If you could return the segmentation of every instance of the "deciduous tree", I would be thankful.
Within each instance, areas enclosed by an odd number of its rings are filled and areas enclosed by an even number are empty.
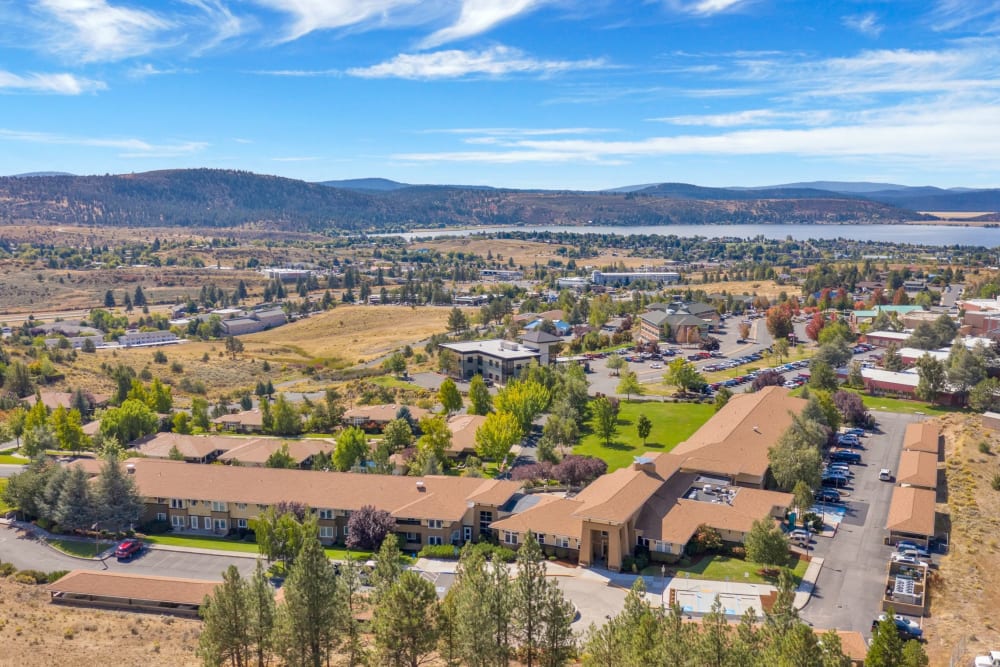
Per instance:
[[[618,425],[617,426],[618,411],[617,407],[607,397],[599,397],[593,401],[591,408],[594,418],[595,430],[607,446],[610,445],[617,431]]]
[[[484,459],[498,462],[503,461],[509,452],[511,447],[521,439],[523,435],[520,424],[514,415],[505,411],[499,411],[489,414],[475,434],[477,455]]]
[[[438,399],[442,405],[445,413],[449,415],[462,409],[463,401],[455,382],[450,378],[446,378],[442,383],[438,392]]]
[[[487,415],[492,409],[492,398],[482,376],[477,374],[471,378],[469,389],[469,413],[476,415]]]
[[[371,505],[364,505],[358,510],[352,512],[348,522],[348,535],[346,543],[349,548],[361,549],[371,551],[379,549],[386,537],[391,534],[395,526],[395,520],[387,511],[378,509]]]
[[[637,434],[642,440],[644,447],[651,432],[652,426],[651,420],[644,414],[640,414],[637,420]]]
[[[768,516],[754,522],[745,540],[746,555],[750,561],[764,565],[773,566],[787,566],[789,555],[788,542],[787,538],[772,518]]]
[[[349,471],[356,465],[365,460],[369,453],[369,449],[364,431],[357,427],[349,427],[341,432],[337,439],[333,455],[333,463],[336,469],[341,472]]]

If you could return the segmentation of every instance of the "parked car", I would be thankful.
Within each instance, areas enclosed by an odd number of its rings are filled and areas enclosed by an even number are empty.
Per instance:
[[[141,540],[134,538],[128,538],[119,543],[115,550],[115,557],[119,560],[130,560],[133,556],[137,554],[142,550],[143,544]]]
[[[990,651],[988,655],[984,655],[976,656],[974,663],[974,667],[1000,667],[1000,651]]]
[[[841,476],[825,476],[821,478],[821,485],[825,487],[833,487],[837,488],[845,486],[848,484],[848,478]]]
[[[860,454],[856,452],[847,450],[835,450],[830,455],[830,459],[833,461],[837,461],[860,464],[862,459]]]
[[[840,493],[836,490],[825,488],[821,488],[814,493],[814,499],[820,502],[839,503],[841,499]]]
[[[654,362],[650,364],[650,369],[661,369],[663,368],[663,364],[658,362]]]
[[[891,482],[892,480],[892,474],[891,470],[886,468],[882,468],[879,473],[879,480]]]
[[[860,444],[860,441],[857,435],[847,434],[842,435],[838,436],[838,444],[843,445],[854,447]]]
[[[793,530],[788,533],[788,538],[792,541],[798,543],[803,543],[808,544],[811,540],[811,534],[808,530],[799,528]]]
[[[928,549],[911,541],[899,541],[896,546],[897,552],[911,552],[915,553],[921,557],[927,558],[931,555]]]
[[[910,565],[930,565],[926,561],[922,560],[913,552],[900,552],[896,551],[891,556],[891,561],[893,562]]]
[[[916,639],[921,639],[923,632],[919,625],[912,620],[897,616],[894,616],[894,621],[900,636],[903,640]],[[886,618],[886,614],[882,613],[873,621],[872,628],[873,630],[877,628],[878,624]]]

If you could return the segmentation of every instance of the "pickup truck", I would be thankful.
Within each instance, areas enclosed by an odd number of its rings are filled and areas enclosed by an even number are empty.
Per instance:
[[[977,667],[1000,667],[1000,651],[990,651],[988,655],[983,655],[975,657],[974,666]]]

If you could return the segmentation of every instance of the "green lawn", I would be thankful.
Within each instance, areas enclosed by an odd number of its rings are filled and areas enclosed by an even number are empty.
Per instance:
[[[596,456],[607,462],[609,472],[631,464],[634,457],[645,451],[658,452],[667,452],[691,435],[714,414],[714,406],[709,404],[621,401],[618,419],[618,431],[610,445],[606,445],[593,430],[593,420],[585,424],[584,437],[574,450],[575,454]],[[644,446],[637,433],[636,424],[640,414],[644,414],[652,423],[651,434]]]
[[[248,553],[258,553],[258,547],[256,543],[209,536],[199,537],[166,534],[168,535],[153,535],[143,538],[147,542],[153,544],[201,549],[209,549]],[[358,550],[349,550],[342,548],[325,548],[328,558],[342,560],[348,559],[348,555],[354,559],[368,559],[372,556],[371,552]]]
[[[934,405],[918,400],[873,396],[861,391],[841,385],[840,389],[853,392],[860,395],[866,408],[874,410],[904,414],[923,414],[931,416],[939,416],[951,413],[966,411],[962,408]],[[792,395],[799,396],[802,391],[801,387],[791,391]]]
[[[20,456],[16,456],[7,454],[2,454],[0,457],[0,464],[20,465],[30,463],[29,459]]]
[[[73,540],[53,538],[46,541],[52,546],[59,550],[71,555],[81,557],[92,558],[102,551],[108,548],[109,542],[97,543],[93,540]]]
[[[0,478],[0,515],[9,511],[14,508],[7,505],[3,500],[2,496],[8,482],[8,478]]]
[[[705,556],[687,566],[667,565],[668,572],[672,571],[678,576],[684,577],[684,573],[689,573],[691,578],[718,581],[727,581],[762,584],[773,584],[774,582],[761,576],[756,572],[762,568],[757,564],[726,556]],[[790,561],[795,582],[800,583],[809,562],[795,554],[791,554],[794,562]],[[642,573],[648,576],[656,576],[661,573],[660,565],[654,564],[646,568]]]

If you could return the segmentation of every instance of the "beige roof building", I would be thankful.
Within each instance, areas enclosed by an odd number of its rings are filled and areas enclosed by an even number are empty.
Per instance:
[[[476,443],[475,437],[476,433],[485,420],[485,416],[465,414],[455,415],[448,419],[448,426],[452,434],[451,444],[446,453],[451,456],[458,456],[475,453]]]
[[[287,445],[289,454],[293,461],[301,466],[310,463],[312,458],[321,453],[331,453],[335,445],[333,441],[326,439],[315,439],[285,440],[278,438],[257,438],[249,439],[230,438],[234,440],[242,440],[242,443],[229,449],[218,457],[221,462],[228,463],[237,462],[242,465],[249,466],[264,466],[270,456],[281,449],[283,445]]]
[[[206,597],[212,594],[220,582],[155,576],[80,570],[74,570],[46,587],[53,603],[93,607],[105,607],[197,617],[199,608]]]
[[[246,411],[223,415],[210,421],[215,424],[224,429],[239,432],[261,432],[263,429],[263,418],[259,409],[254,409]]]
[[[899,485],[920,487],[930,489],[936,489],[938,478],[938,455],[934,453],[912,450],[905,450],[901,453],[896,480]]]
[[[602,476],[572,498],[550,496],[491,524],[506,544],[518,544],[529,529],[546,545],[579,550],[580,564],[605,563],[611,569],[621,568],[622,560],[639,543],[653,552],[676,558],[701,524],[716,528],[727,542],[742,542],[754,521],[767,517],[782,518],[793,497],[789,494],[761,490],[767,470],[767,451],[807,402],[789,396],[785,388],[769,387],[759,392],[737,396],[687,441],[670,452],[638,456],[633,465]]]
[[[942,443],[942,439],[939,424],[928,421],[910,424],[906,428],[903,443],[903,450],[908,450],[932,453],[936,456],[940,455]]]
[[[70,410],[73,394],[70,392],[40,391],[39,394],[44,405],[51,410],[61,407]],[[107,404],[110,396],[103,394],[92,394],[93,405],[99,407]],[[28,406],[33,406],[38,398],[33,394],[22,399]]]
[[[221,454],[246,443],[248,439],[213,435],[187,435],[175,433],[159,433],[139,439],[133,444],[133,448],[144,457],[162,459],[169,459],[171,451],[176,447],[186,461],[202,463],[208,463],[218,458]]]
[[[359,406],[346,410],[343,417],[344,422],[351,425],[360,426],[371,423],[380,426],[384,425],[395,419],[402,404],[388,404]],[[427,410],[414,406],[406,406],[414,420],[418,420],[432,413]]]
[[[909,486],[894,488],[887,519],[886,527],[890,532],[890,539],[894,541],[903,538],[925,540],[934,535],[935,525],[935,514],[936,492],[932,490]]]

